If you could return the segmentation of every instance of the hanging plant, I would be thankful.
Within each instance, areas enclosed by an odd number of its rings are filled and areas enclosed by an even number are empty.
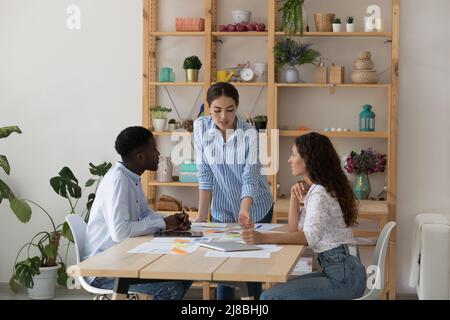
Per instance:
[[[278,10],[282,12],[282,17],[281,30],[289,34],[293,34],[300,33],[301,36],[303,36],[304,27],[303,14],[303,8],[304,0],[282,0],[282,7]]]

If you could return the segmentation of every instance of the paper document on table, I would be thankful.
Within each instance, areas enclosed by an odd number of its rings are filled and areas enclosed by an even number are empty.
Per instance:
[[[278,252],[284,247],[272,244],[268,244],[264,245],[256,245],[264,250],[268,252]]]
[[[212,238],[208,237],[197,237],[191,238],[193,237],[157,237],[147,242],[154,243],[191,243],[204,242],[208,242],[212,240]]]
[[[209,250],[205,253],[205,257],[219,257],[240,258],[265,258],[267,259],[271,257],[271,252],[265,251],[266,250],[247,251],[229,252],[225,252],[213,250]]]
[[[171,242],[155,242],[147,241],[128,251],[128,253],[148,253],[171,254],[186,254],[194,252],[198,247],[199,245],[196,243]]]
[[[227,223],[218,223],[200,222],[192,222],[191,226],[193,227],[210,228],[225,228],[227,227]]]

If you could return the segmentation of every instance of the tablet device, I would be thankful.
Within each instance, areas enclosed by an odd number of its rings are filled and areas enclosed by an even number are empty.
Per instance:
[[[212,241],[214,242],[200,242],[199,244],[204,247],[217,250],[226,252],[237,251],[261,250],[262,248],[257,246],[245,244],[245,243],[233,241],[216,242]]]
[[[159,231],[155,232],[153,236],[156,237],[203,237],[203,233],[202,232],[190,231],[172,230],[170,231]]]

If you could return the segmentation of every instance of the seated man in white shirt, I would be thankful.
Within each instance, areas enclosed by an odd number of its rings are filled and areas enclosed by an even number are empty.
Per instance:
[[[151,132],[143,127],[130,127],[123,130],[118,136],[115,143],[115,148],[122,158],[122,162],[117,162],[104,177],[97,191],[95,200],[92,207],[86,233],[85,254],[82,260],[99,253],[130,237],[148,235],[160,230],[171,229],[186,230],[190,228],[190,222],[187,214],[177,214],[165,217],[149,209],[141,184],[141,175],[147,170],[156,171],[158,164],[159,153],[156,147],[156,142]],[[181,299],[189,288],[192,282],[188,281],[149,281],[143,280],[143,283],[133,284],[129,286],[129,291],[147,294],[152,296],[156,299],[168,299],[172,300]],[[88,278],[92,286],[107,289],[112,289],[114,285],[114,278]]]

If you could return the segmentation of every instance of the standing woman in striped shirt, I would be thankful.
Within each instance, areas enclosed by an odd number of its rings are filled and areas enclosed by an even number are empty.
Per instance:
[[[258,158],[258,133],[252,126],[237,116],[237,110],[239,103],[239,95],[237,89],[229,83],[220,82],[213,85],[208,89],[207,98],[211,115],[199,118],[194,123],[194,134],[199,182],[199,216],[197,221],[206,221],[211,208],[212,222],[234,223],[238,222],[244,227],[252,227],[254,222],[270,223],[273,215],[273,200],[266,176],[261,175],[261,168]],[[230,295],[226,294],[223,288],[219,287],[218,292],[218,299],[232,299],[232,290]]]

